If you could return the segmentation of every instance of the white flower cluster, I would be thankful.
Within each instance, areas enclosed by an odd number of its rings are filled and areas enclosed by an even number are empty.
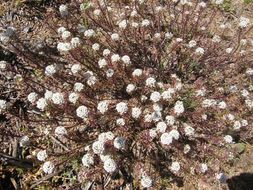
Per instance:
[[[41,150],[43,151],[39,151],[37,154],[37,159],[40,161],[45,161],[48,156],[46,150]]]
[[[0,113],[4,113],[3,112],[7,107],[7,105],[6,102],[7,104],[6,100],[0,100]]]
[[[7,62],[2,60],[1,62],[0,60],[0,71],[2,71],[6,70],[7,66]]]
[[[12,36],[14,36],[16,29],[13,27],[10,26],[8,27],[1,33],[0,34],[0,42],[4,43],[5,44],[9,42]]]
[[[53,173],[55,167],[53,163],[50,161],[48,161],[44,163],[42,167],[42,169],[46,174],[50,174]]]

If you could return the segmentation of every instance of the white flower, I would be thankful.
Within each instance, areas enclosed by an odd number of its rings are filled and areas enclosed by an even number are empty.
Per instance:
[[[142,69],[136,69],[132,72],[132,76],[136,77],[141,76],[143,72]]]
[[[114,62],[118,62],[120,60],[120,56],[118,54],[114,54],[111,56],[111,60],[114,64]]]
[[[249,23],[250,25],[250,20],[249,19],[244,17],[240,17],[239,22],[239,27],[244,28],[248,27]]]
[[[196,96],[204,96],[206,92],[206,89],[204,88],[200,88],[202,89],[196,90]]]
[[[138,119],[140,117],[141,113],[142,113],[141,108],[135,107],[133,108],[132,109],[132,116],[134,119]]]
[[[216,100],[212,99],[205,99],[204,101],[203,99],[202,106],[202,107],[206,108],[214,106],[217,104]]]
[[[72,47],[71,43],[65,42],[67,43],[59,42],[57,45],[57,47],[58,51],[62,52],[66,52],[72,49]]]
[[[246,89],[244,89],[241,91],[241,95],[244,97],[248,97],[249,93]]]
[[[104,162],[108,159],[111,159],[111,156],[109,155],[100,154],[99,156],[102,162]]]
[[[208,168],[207,164],[202,163],[201,166],[200,170],[203,174],[204,173],[208,170]]]
[[[152,105],[154,111],[159,111],[159,112],[163,110],[163,108],[162,104],[156,103],[154,105],[153,103],[153,107]]]
[[[127,103],[121,102],[117,104],[116,107],[117,112],[122,115],[127,112],[128,108]]]
[[[196,46],[197,44],[195,40],[191,40],[188,44],[188,48],[189,46],[191,48]]]
[[[141,24],[141,25],[145,27],[150,25],[150,21],[148,19],[144,19]]]
[[[135,85],[133,84],[128,84],[126,88],[126,92],[129,94],[133,92],[135,89]]]
[[[66,28],[64,27],[59,27],[57,30],[58,33],[61,34],[65,31],[66,31]]]
[[[229,135],[226,135],[224,138],[225,142],[228,143],[233,143],[233,137]]]
[[[114,139],[115,135],[114,137],[114,134],[110,131],[102,133],[98,136],[98,141],[105,143],[106,142]]]
[[[170,136],[171,134],[172,138],[174,138],[176,140],[178,140],[180,136],[179,132],[175,129],[172,129],[169,133]]]
[[[144,122],[150,123],[151,121],[152,123],[153,118],[152,114],[146,114],[144,117]]]
[[[151,115],[151,117],[154,122],[158,122],[158,121],[162,120],[162,113],[159,111],[154,111]]]
[[[168,100],[172,98],[173,93],[175,93],[175,90],[172,88],[167,89],[169,90],[164,91],[161,95],[164,100]]]
[[[186,124],[184,124],[184,129],[185,135],[190,136],[194,135],[195,129],[190,126]]]
[[[23,147],[28,146],[30,142],[29,137],[25,135],[24,137],[23,135],[19,141],[20,146]]]
[[[116,124],[119,126],[124,126],[125,124],[125,120],[122,118],[120,118],[116,120]]]
[[[96,154],[102,154],[104,151],[104,142],[99,141],[95,141],[92,145],[92,149],[95,155]]]
[[[165,38],[167,39],[171,39],[173,36],[174,35],[170,32],[166,32],[168,33],[165,33]]]
[[[108,110],[109,102],[105,100],[106,101],[100,101],[98,104],[97,108],[99,112],[103,114]]]
[[[95,42],[92,46],[92,48],[94,51],[98,51],[100,48],[100,44],[96,43]]]
[[[41,150],[43,151],[39,151],[37,154],[37,159],[40,161],[45,161],[45,160],[48,156],[46,150]]]
[[[182,101],[177,101],[174,106],[174,114],[175,112],[178,116],[179,115],[181,114],[185,111],[184,106]]]
[[[157,135],[157,130],[155,129],[150,129],[149,131],[149,135],[151,138],[155,138]]]
[[[150,78],[147,78],[145,82],[146,82],[146,86],[151,87],[155,87],[156,81],[156,79],[152,77],[148,77]]]
[[[0,61],[0,70],[5,70],[7,66],[7,62],[5,61]]]
[[[176,42],[180,43],[181,42],[184,40],[181,38],[176,38]]]
[[[48,65],[45,69],[45,74],[49,76],[50,76],[56,73],[56,67],[53,65]]]
[[[106,172],[110,173],[114,173],[112,172],[116,171],[117,167],[117,165],[115,161],[113,159],[109,158],[110,159],[106,159],[104,162],[104,164],[103,168],[104,168]]]
[[[80,38],[76,37],[75,37],[71,39],[71,46],[74,48],[79,47],[81,45],[81,41]]]
[[[180,170],[180,166],[179,162],[172,162],[170,169],[174,172],[178,172]]]
[[[212,39],[213,42],[215,43],[219,43],[221,40],[220,36],[216,35],[214,35]]]
[[[57,93],[53,93],[52,98],[53,103],[59,105],[63,104],[64,102],[64,95],[62,93],[56,92]]]
[[[101,10],[97,9],[96,8],[93,12],[93,13],[95,16],[99,16],[101,14]]]
[[[253,74],[253,69],[251,68],[247,68],[246,73],[248,76],[252,76]]]
[[[128,55],[124,55],[121,59],[123,62],[124,63],[127,65],[129,65],[131,62],[130,57]]]
[[[233,50],[233,48],[227,48],[226,51],[226,53],[230,54]]]
[[[227,118],[231,121],[233,121],[235,118],[236,117],[232,114],[227,114]]]
[[[89,167],[93,165],[94,165],[94,157],[90,154],[89,153],[85,154],[82,158],[82,163],[85,167]]]
[[[71,72],[74,74],[78,73],[81,69],[81,65],[79,64],[73,64],[71,67]]]
[[[59,9],[61,16],[65,17],[66,16],[68,15],[68,9],[67,5],[62,5],[64,4],[60,5]]]
[[[240,42],[240,44],[244,46],[245,45],[247,44],[247,39],[241,39]]]
[[[235,121],[233,126],[234,130],[239,130],[241,128],[241,124],[240,121]]]
[[[161,99],[161,94],[159,92],[155,91],[156,92],[151,93],[150,98],[150,100],[156,103],[157,102]]]
[[[31,93],[27,96],[29,97],[27,97],[29,102],[34,103],[36,100],[38,96],[38,94],[34,92]]]
[[[70,93],[68,98],[71,103],[75,104],[79,98],[79,95],[77,93],[73,92],[71,93]]]
[[[124,29],[127,27],[127,20],[123,20],[118,23],[119,28]]]
[[[227,106],[225,102],[223,101],[222,101],[218,103],[218,107],[221,109],[225,109]]]
[[[184,154],[187,154],[191,149],[190,145],[186,144],[184,147]]]
[[[104,49],[103,52],[103,56],[107,56],[111,53],[109,49]]]
[[[62,32],[62,39],[64,40],[68,39],[71,35],[72,34],[68,31],[66,30]]]
[[[88,117],[88,108],[85,106],[79,106],[76,110],[76,112],[77,116],[84,119]]]
[[[114,33],[111,35],[111,39],[114,41],[118,41],[119,39],[119,34],[118,33]]]
[[[204,54],[204,52],[205,52],[203,48],[199,47],[194,51],[198,54]]]
[[[1,33],[0,34],[0,41],[4,42],[2,43],[7,43],[10,39],[15,33],[15,30],[17,30],[13,27],[7,27],[5,31]]]
[[[67,131],[65,127],[61,126],[57,126],[59,127],[56,127],[55,131],[55,135],[59,137],[61,137],[65,135],[67,135]]]
[[[174,125],[175,121],[175,117],[171,115],[169,115],[165,117],[167,124],[170,126]]]
[[[160,138],[161,143],[164,145],[170,145],[172,142],[172,136],[168,133],[163,133]]]
[[[158,122],[156,125],[156,130],[161,133],[165,133],[165,132],[167,128],[167,126],[165,122]]]
[[[151,178],[150,177],[146,175],[142,175],[141,180],[141,184],[143,188],[148,188],[152,187],[153,182]]]
[[[215,4],[219,5],[223,3],[224,0],[215,0]]]
[[[252,109],[253,107],[253,101],[249,99],[246,99],[245,102],[246,106],[250,109]]]
[[[131,25],[132,27],[136,28],[140,25],[136,22],[132,22]]]
[[[0,113],[1,113],[5,110],[7,106],[6,105],[6,101],[5,100],[1,100],[0,98]]]
[[[90,86],[92,86],[96,84],[97,80],[95,76],[90,76],[87,81],[87,84]]]
[[[132,17],[136,16],[138,14],[136,10],[133,10],[130,15]]]
[[[158,13],[165,8],[162,6],[156,6],[155,8],[155,12]]]
[[[124,137],[117,137],[114,139],[114,143],[113,143],[115,148],[118,149],[122,150],[123,149],[124,149],[126,145],[126,141]]]
[[[201,117],[203,120],[207,120],[207,115],[206,114],[202,114]]]
[[[147,96],[143,95],[141,97],[141,102],[144,102],[148,99]]]
[[[227,177],[224,173],[220,173],[216,175],[216,179],[217,179],[222,183],[226,183],[227,179]]]
[[[52,98],[53,94],[53,92],[48,90],[46,90],[45,94],[44,92],[44,97],[46,100],[50,100]]]
[[[77,82],[77,83],[74,84],[74,91],[77,92],[81,92],[83,90],[84,86],[82,83]]]
[[[50,161],[48,161],[44,163],[42,167],[43,172],[47,174],[49,174],[53,173],[54,168],[55,168],[54,164]]]
[[[159,39],[161,38],[161,34],[159,33],[155,33],[154,36],[154,38]]]
[[[108,69],[106,72],[106,76],[109,78],[113,76],[114,74],[114,70],[112,69]]]
[[[241,121],[241,125],[244,127],[248,125],[248,121],[244,119],[242,120]]]
[[[202,2],[199,3],[199,6],[203,8],[207,7],[206,6],[206,3],[202,1]]]
[[[93,29],[89,29],[85,31],[84,34],[85,37],[89,38],[95,35],[95,31]]]
[[[44,111],[44,110],[47,105],[46,99],[45,98],[41,98],[37,100],[39,101],[36,102],[36,107],[42,111]]]

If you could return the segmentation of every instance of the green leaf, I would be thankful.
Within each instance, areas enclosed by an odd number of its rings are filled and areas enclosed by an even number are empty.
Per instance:
[[[253,0],[244,0],[244,3],[248,4],[253,3]]]
[[[246,148],[244,143],[237,143],[236,145],[235,143],[235,148],[237,153],[240,154],[244,152],[245,148]]]

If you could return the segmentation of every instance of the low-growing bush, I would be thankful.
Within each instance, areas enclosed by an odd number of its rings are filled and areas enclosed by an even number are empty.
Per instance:
[[[101,0],[89,2],[83,1],[74,1],[65,5],[61,5],[57,11],[51,10],[47,16],[46,29],[49,34],[47,38],[54,39],[56,43],[39,42],[35,44],[24,38],[24,32],[10,25],[0,36],[2,43],[19,57],[25,67],[33,71],[19,76],[20,84],[25,90],[23,100],[28,103],[29,114],[25,119],[30,126],[23,130],[20,145],[28,148],[37,158],[45,175],[59,172],[76,178],[73,183],[70,179],[69,184],[95,184],[106,189],[116,189],[120,187],[156,189],[170,187],[174,183],[200,176],[212,184],[216,179],[216,175],[221,179],[222,163],[231,161],[237,155],[232,144],[246,140],[251,137],[253,98],[252,42],[250,38],[251,25],[249,19],[244,16],[237,18],[226,16],[222,7],[223,1],[218,0],[211,2],[182,0],[162,1],[154,0],[112,1]],[[7,100],[0,100],[0,113],[8,113]],[[7,63],[1,62],[0,69],[4,72],[12,69]]]

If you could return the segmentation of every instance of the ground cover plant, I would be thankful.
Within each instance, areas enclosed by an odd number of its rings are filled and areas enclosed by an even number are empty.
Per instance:
[[[226,179],[224,164],[233,162],[243,148],[241,142],[249,142],[252,138],[253,85],[252,81],[253,71],[253,52],[252,24],[249,18],[243,14],[235,17],[227,14],[227,1],[217,0],[213,1],[183,0],[160,1],[154,0],[108,1],[73,1],[46,11],[42,29],[30,34],[25,26],[16,27],[12,25],[5,26],[0,35],[3,51],[9,51],[9,55],[15,54],[18,63],[2,60],[0,64],[2,86],[1,90],[0,111],[3,120],[1,128],[2,133],[16,136],[16,143],[25,158],[30,161],[25,172],[21,171],[25,182],[29,187],[20,184],[22,188],[80,189],[84,188],[99,189],[173,189],[197,178],[204,181],[193,188],[221,188]],[[21,122],[17,131],[12,131],[10,126]]]

